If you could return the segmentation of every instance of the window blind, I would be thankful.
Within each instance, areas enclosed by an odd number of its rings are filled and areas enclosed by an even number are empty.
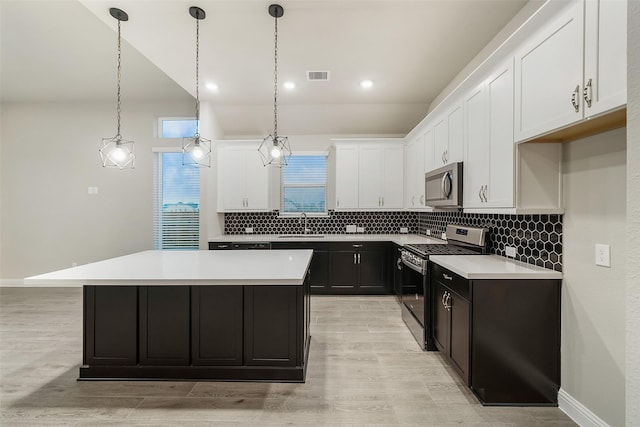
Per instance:
[[[153,203],[154,219],[153,223],[154,249],[199,249],[200,183],[200,169],[182,165],[182,152],[155,152],[154,157],[154,188]]]
[[[322,213],[326,212],[326,181],[327,175],[326,171],[327,161],[327,155],[293,155],[282,169],[281,180],[281,209],[283,213],[299,213],[303,212],[316,213]]]

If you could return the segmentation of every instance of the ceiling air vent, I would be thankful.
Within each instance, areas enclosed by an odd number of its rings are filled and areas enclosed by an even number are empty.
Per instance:
[[[329,79],[329,71],[308,71],[307,74],[307,80],[310,81],[328,81]]]

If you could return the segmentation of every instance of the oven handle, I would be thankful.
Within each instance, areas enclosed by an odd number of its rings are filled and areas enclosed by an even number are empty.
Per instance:
[[[407,262],[403,259],[402,260],[402,264],[419,273],[424,276],[425,274],[426,276],[426,271],[423,269],[419,267]]]

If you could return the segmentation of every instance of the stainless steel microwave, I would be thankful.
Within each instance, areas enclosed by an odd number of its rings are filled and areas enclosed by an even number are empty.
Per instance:
[[[426,200],[425,205],[428,206],[446,208],[462,208],[463,198],[462,200],[463,182],[463,165],[461,161],[456,163],[452,163],[431,171],[425,174],[425,196]]]

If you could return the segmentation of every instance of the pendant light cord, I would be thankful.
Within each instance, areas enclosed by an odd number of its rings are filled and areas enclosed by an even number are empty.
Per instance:
[[[199,19],[196,19],[196,68],[195,72],[196,90],[196,137],[199,136],[199,121],[200,113],[199,90]]]
[[[277,134],[278,136],[277,127],[277,95],[278,65],[278,60],[277,62],[278,54],[278,30],[277,23],[278,19],[276,14],[275,20],[274,53],[274,142],[277,141]]]
[[[118,29],[117,52],[117,132],[116,137],[119,141],[121,138],[121,132],[120,134],[121,126],[121,22],[118,18]]]

